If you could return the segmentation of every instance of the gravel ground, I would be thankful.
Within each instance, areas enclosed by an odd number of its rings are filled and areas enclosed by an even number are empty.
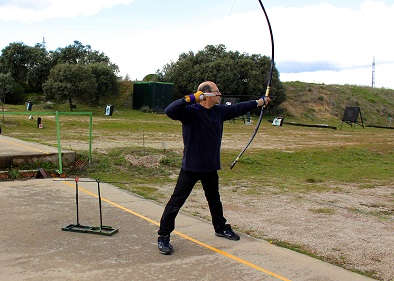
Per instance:
[[[316,194],[277,194],[272,190],[262,187],[263,191],[257,196],[246,196],[247,187],[242,187],[235,192],[233,187],[221,186],[221,192],[226,218],[236,228],[244,232],[276,243],[285,242],[325,260],[351,270],[369,273],[381,280],[394,280],[394,216],[381,216],[373,214],[380,213],[393,213],[392,198],[393,186],[382,186],[371,189],[363,189],[353,186],[340,186],[341,192],[327,192]],[[197,188],[193,193],[184,207],[186,211],[209,219],[209,211],[201,188]],[[171,188],[167,187],[162,187],[161,191],[170,194]]]

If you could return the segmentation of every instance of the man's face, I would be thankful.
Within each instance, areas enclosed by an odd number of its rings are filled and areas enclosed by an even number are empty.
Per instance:
[[[218,88],[218,87],[215,86],[211,92],[213,94],[214,94],[216,95],[209,98],[212,98],[213,101],[215,101],[215,104],[220,104],[222,95]]]

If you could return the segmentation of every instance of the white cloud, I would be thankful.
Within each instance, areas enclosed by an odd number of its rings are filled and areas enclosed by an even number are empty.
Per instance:
[[[394,69],[394,44],[391,39],[389,27],[394,26],[394,4],[388,5],[381,1],[364,1],[356,11],[346,8],[340,8],[327,4],[321,4],[298,8],[287,8],[279,7],[271,9],[271,16],[275,25],[273,26],[276,40],[276,61],[280,71],[282,81],[292,81],[296,80],[310,82],[333,84],[345,84],[372,85],[372,66],[373,57],[376,56],[376,86],[394,88],[394,82],[391,76]],[[289,73],[281,72],[280,65],[285,69],[292,67],[293,71]],[[305,66],[310,71],[301,71]],[[294,69],[298,64],[300,72]]]
[[[71,18],[79,16],[90,16],[96,14],[104,8],[109,8],[115,5],[132,3],[135,0],[82,0],[84,1],[76,0],[61,1],[55,0],[22,1],[14,1],[8,1],[0,6],[0,19],[7,21],[36,22],[56,18]]]
[[[361,66],[368,62],[372,61],[373,55],[384,57],[392,53],[393,44],[387,31],[387,26],[394,26],[394,5],[389,6],[381,2],[371,1],[366,1],[361,5],[359,10],[352,10],[345,8],[340,8],[327,4],[322,4],[300,8],[277,8],[273,9],[272,13],[277,23],[275,32],[277,37],[278,55],[278,61],[300,61],[304,62],[325,61],[335,62],[335,64],[343,67],[356,66]]]
[[[361,68],[342,69],[344,70],[334,71],[327,70],[321,71],[306,72],[298,73],[281,73],[280,77],[282,81],[300,81],[313,83],[334,84],[346,84],[366,86],[372,86],[372,67],[359,67]],[[375,70],[375,87],[384,88],[389,88],[394,89],[394,85],[392,81],[392,73],[394,73],[394,64],[377,64]]]

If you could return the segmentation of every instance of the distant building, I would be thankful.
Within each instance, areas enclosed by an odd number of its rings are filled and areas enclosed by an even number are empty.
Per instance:
[[[149,108],[149,110],[156,112],[164,112],[165,108],[173,101],[174,93],[174,83],[154,82],[134,82],[133,97],[133,108],[139,110],[144,107]]]

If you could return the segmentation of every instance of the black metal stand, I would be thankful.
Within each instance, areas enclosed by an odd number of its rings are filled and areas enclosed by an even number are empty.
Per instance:
[[[78,182],[80,181],[78,177],[75,178],[76,190],[76,224],[71,224],[62,228],[63,231],[67,231],[85,233],[96,234],[101,235],[110,236],[118,232],[118,229],[115,229],[110,226],[104,226],[102,222],[102,207],[101,200],[100,185],[100,181],[96,180],[98,188],[99,209],[100,215],[100,226],[89,226],[81,225],[79,222],[79,212],[78,191],[79,193]],[[82,181],[85,182],[94,182],[92,181]]]
[[[342,123],[340,127],[341,130],[342,128],[343,123],[345,123],[355,128],[356,125],[359,125],[363,127],[364,129],[364,124],[362,116],[360,107],[346,107],[345,110],[344,115],[342,119]],[[358,121],[358,115],[360,115],[361,122]]]

